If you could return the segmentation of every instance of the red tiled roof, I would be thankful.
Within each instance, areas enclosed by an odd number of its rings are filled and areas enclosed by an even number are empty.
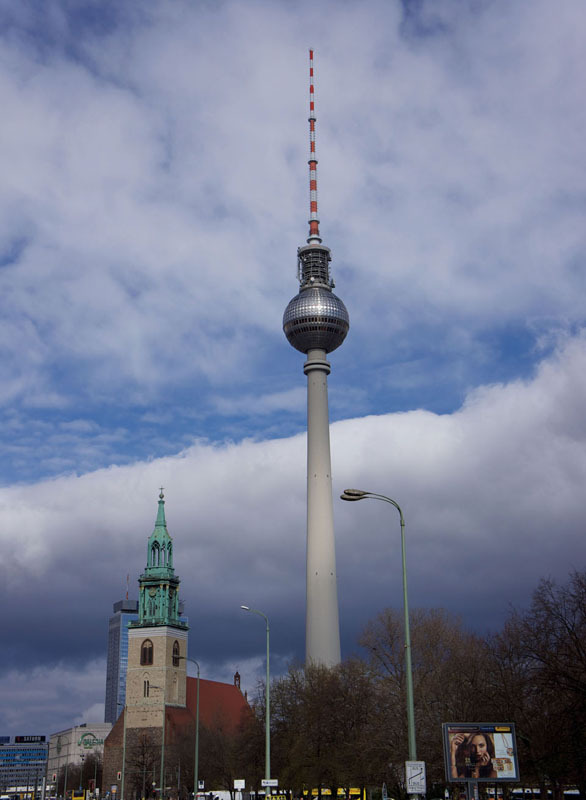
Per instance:
[[[224,683],[200,678],[200,698],[199,711],[200,723],[210,727],[221,727],[230,732],[235,732],[245,712],[251,710],[240,689],[233,684]],[[195,718],[196,708],[197,678],[187,677],[187,708]]]

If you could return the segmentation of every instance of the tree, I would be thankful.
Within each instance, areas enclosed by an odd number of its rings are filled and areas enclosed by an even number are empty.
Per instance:
[[[573,572],[566,586],[559,586],[550,579],[542,580],[534,594],[528,611],[513,611],[502,632],[491,639],[491,648],[498,680],[494,687],[494,694],[517,723],[519,746],[524,768],[532,780],[540,785],[544,797],[548,782],[560,798],[564,785],[577,785],[583,798],[586,790],[586,767],[584,756],[586,749],[586,573]]]
[[[128,737],[126,757],[125,777],[126,791],[130,793],[130,797],[150,797],[153,793],[152,786],[154,782],[159,783],[160,760],[161,747],[160,740],[156,741],[149,729],[142,731],[137,731],[137,735]]]
[[[370,773],[372,730],[376,696],[370,670],[363,662],[353,659],[331,669],[317,665],[301,668],[292,666],[287,676],[275,682],[272,688],[272,736],[274,759],[282,785],[292,786],[299,794],[303,788],[330,788],[333,794],[339,787],[348,787],[365,778]]]
[[[426,762],[428,782],[442,787],[445,778],[441,722],[473,720],[482,716],[489,699],[485,683],[486,663],[486,646],[482,639],[463,630],[460,618],[440,609],[414,609],[410,615],[410,623],[416,734],[418,757]],[[379,729],[383,735],[380,744],[385,751],[388,766],[387,783],[393,786],[395,793],[403,792],[404,763],[408,755],[406,700],[404,612],[393,609],[386,609],[367,625],[360,642],[369,655],[370,666],[378,678],[379,705],[384,711],[380,719]]]

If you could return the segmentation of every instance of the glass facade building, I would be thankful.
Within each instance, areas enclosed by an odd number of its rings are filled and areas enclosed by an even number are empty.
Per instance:
[[[25,797],[31,798],[40,794],[47,763],[48,745],[45,740],[45,736],[16,736],[13,743],[0,742],[0,794],[18,793]]]
[[[104,721],[113,725],[121,713],[125,700],[128,653],[128,623],[138,620],[138,601],[130,601],[126,599],[117,602],[113,606],[114,614],[109,621],[105,707]]]

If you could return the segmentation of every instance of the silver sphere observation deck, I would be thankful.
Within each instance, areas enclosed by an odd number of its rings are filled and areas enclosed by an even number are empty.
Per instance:
[[[300,283],[300,293],[290,301],[283,315],[283,329],[290,344],[299,351],[305,353],[312,349],[322,349],[329,353],[335,350],[343,343],[349,329],[349,316],[343,301],[332,292],[334,284],[330,277],[329,266],[331,259],[329,248],[315,243],[298,249],[298,275]]]

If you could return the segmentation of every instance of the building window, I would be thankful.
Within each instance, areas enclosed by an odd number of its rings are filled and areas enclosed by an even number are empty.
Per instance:
[[[149,680],[144,680],[144,697],[149,697],[150,687],[150,685]]]
[[[153,665],[153,642],[147,639],[142,643],[141,650],[141,659],[140,661],[141,665]]]
[[[172,663],[174,667],[178,667],[180,662],[180,650],[178,641],[175,641],[173,645]]]

